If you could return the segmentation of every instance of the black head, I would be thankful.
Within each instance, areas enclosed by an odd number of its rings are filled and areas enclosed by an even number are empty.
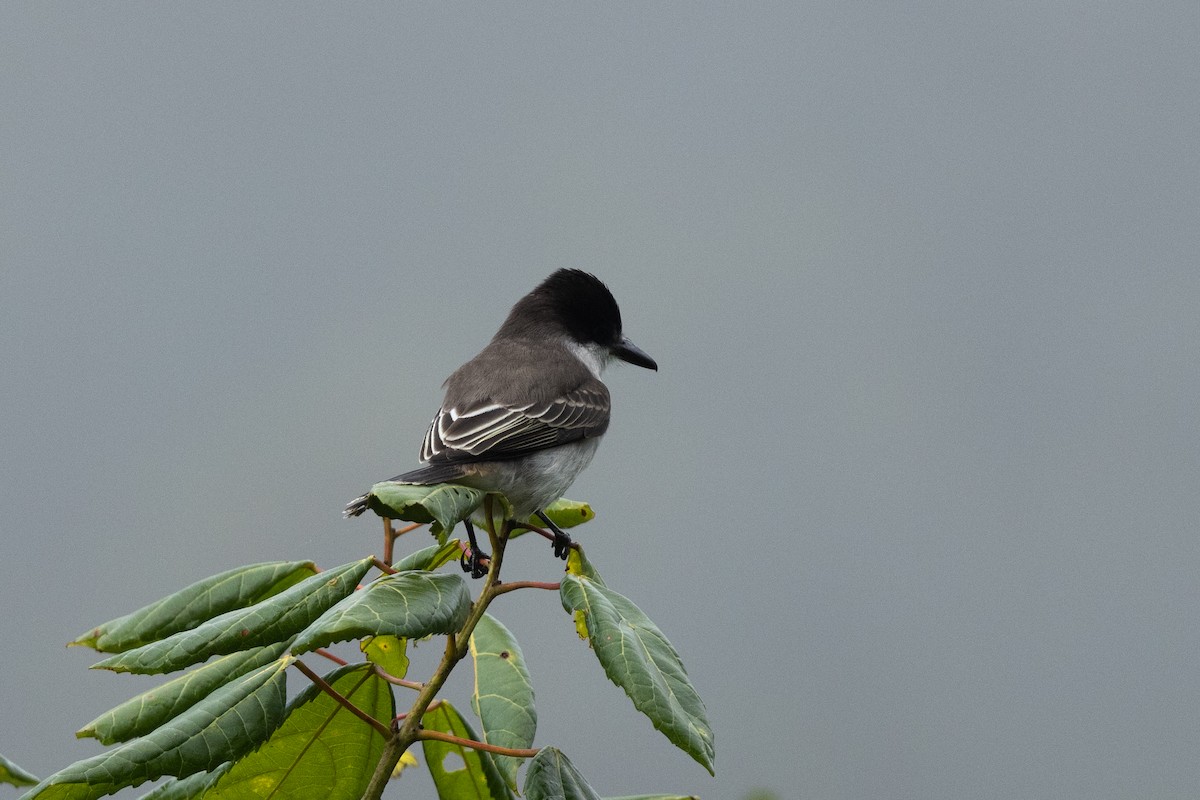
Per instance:
[[[497,336],[546,336],[548,324],[582,345],[598,345],[608,351],[610,355],[633,364],[657,370],[654,360],[623,336],[620,310],[609,289],[595,276],[578,269],[558,269],[514,306]]]
[[[619,307],[608,288],[595,276],[577,269],[560,269],[552,274],[514,306],[501,331],[514,334],[543,330],[547,321],[554,322],[578,342],[613,346],[620,341],[622,324]]]

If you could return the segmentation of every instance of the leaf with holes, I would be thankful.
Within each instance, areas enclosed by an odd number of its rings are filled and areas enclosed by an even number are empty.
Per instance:
[[[329,609],[298,636],[292,648],[293,652],[300,653],[326,646],[331,643],[381,634],[407,638],[420,638],[428,635],[453,633],[461,627],[470,611],[471,599],[464,580],[458,575],[432,573],[418,570],[383,576]]]
[[[207,621],[195,628],[108,658],[92,666],[120,672],[151,673],[171,672],[205,660],[213,655],[220,655],[278,642],[290,637],[308,626],[329,608],[351,593],[374,563],[372,557],[319,573],[253,606],[228,612]]]
[[[470,640],[470,652],[475,666],[475,685],[472,697],[472,708],[480,717],[484,738],[487,743],[509,748],[524,749],[531,747],[536,729],[536,713],[531,682],[521,649],[512,634],[495,618],[485,612],[476,626]],[[517,791],[516,775],[525,759],[493,754],[493,759],[510,787]]]
[[[637,709],[647,716],[658,730],[712,773],[714,753],[713,732],[707,720],[705,706],[688,679],[686,671],[678,654],[662,632],[636,605],[615,591],[586,577],[568,573],[561,582],[560,595],[565,610],[582,617],[591,645],[607,676],[625,691]]]
[[[91,647],[101,652],[121,652],[191,628],[218,615],[255,604],[313,575],[316,570],[311,560],[255,564],[226,571],[202,580],[134,612],[96,627],[69,644]]]
[[[422,740],[422,746],[425,759],[441,800],[458,800],[462,798],[476,798],[480,800],[509,800],[514,797],[495,765],[491,755],[485,752],[450,743],[433,740]],[[443,700],[424,715],[422,721],[424,729],[443,732],[462,738],[479,741],[474,731],[450,703]]]

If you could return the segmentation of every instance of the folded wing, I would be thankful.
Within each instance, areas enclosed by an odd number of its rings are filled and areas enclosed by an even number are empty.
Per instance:
[[[520,405],[511,405],[489,402],[466,408],[442,408],[432,422],[422,445],[420,460],[431,463],[494,460],[514,458],[581,439],[602,435],[608,426],[611,407],[608,389],[598,380],[588,382],[564,395],[550,400]]]

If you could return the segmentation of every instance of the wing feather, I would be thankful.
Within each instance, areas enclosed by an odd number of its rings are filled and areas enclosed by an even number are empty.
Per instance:
[[[421,460],[425,462],[459,462],[492,460],[513,458],[580,439],[602,435],[608,426],[611,404],[607,388],[597,380],[591,380],[557,398],[519,405],[508,405],[491,401],[467,408],[442,408],[432,422],[422,445]]]

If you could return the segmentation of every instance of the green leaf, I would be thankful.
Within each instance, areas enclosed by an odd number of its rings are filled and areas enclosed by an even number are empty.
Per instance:
[[[419,571],[407,571],[384,576],[330,608],[301,633],[292,647],[293,653],[303,653],[332,643],[372,635],[389,635],[407,638],[420,638],[428,635],[453,633],[461,627],[470,611],[471,600],[466,584],[460,576]]]
[[[438,484],[426,486],[386,481],[374,485],[367,496],[368,507],[380,516],[420,523],[433,523],[430,531],[440,539],[450,532],[456,524],[471,514],[481,503],[485,495],[483,491],[455,484]]]
[[[270,797],[306,800],[335,800],[361,797],[384,750],[385,738],[379,731],[352,713],[315,685],[310,685],[290,704],[285,721],[258,751],[242,759],[226,772],[204,796],[206,800],[234,800]],[[389,725],[395,713],[393,698],[389,685],[377,675],[368,663],[343,667],[325,676],[325,680],[340,694],[381,723]]]
[[[90,800],[167,775],[183,777],[199,772],[214,770],[226,761],[236,761],[262,744],[283,721],[286,699],[286,670],[290,657],[266,666],[223,687],[158,730],[93,757],[75,763],[46,778],[24,796],[23,800],[58,800],[62,798]]]
[[[205,660],[209,657],[282,641],[308,626],[326,610],[351,593],[373,564],[371,557],[319,573],[256,605],[228,612],[207,621],[195,628],[108,658],[92,666],[120,672],[151,673],[170,672]]]
[[[536,729],[536,713],[531,682],[522,652],[515,638],[495,617],[485,613],[479,620],[470,639],[470,649],[475,669],[475,684],[471,707],[479,715],[485,742],[504,747],[522,749],[531,747]],[[492,758],[511,789],[517,790],[516,775],[525,759],[493,754]]]
[[[570,574],[587,578],[602,586],[605,584],[598,572],[587,558],[582,547],[577,546],[571,549],[568,555],[566,571]]]
[[[713,732],[707,720],[704,704],[690,683],[681,660],[670,642],[646,615],[624,596],[588,578],[567,574],[561,583],[560,596],[565,609],[583,616],[590,642],[607,676],[625,691],[637,709],[647,716],[658,730],[712,773],[714,752]]]
[[[561,498],[546,506],[543,510],[550,519],[561,528],[572,528],[590,521],[595,518],[595,513],[588,502],[576,501],[565,498]],[[530,522],[541,522],[536,516],[530,518]]]
[[[236,568],[204,579],[132,613],[100,625],[69,644],[75,646],[89,646],[101,652],[121,652],[191,628],[222,613],[252,605],[315,574],[315,565],[310,561],[270,562]]]
[[[206,772],[200,772],[181,779],[168,779],[147,794],[141,796],[140,800],[199,800],[210,787],[232,766],[232,762],[227,762],[214,770]]]
[[[552,747],[546,747],[541,749],[530,763],[527,771],[524,792],[526,800],[601,800],[596,793],[561,751]]]
[[[441,544],[434,544],[412,553],[393,565],[394,569],[398,571],[421,570],[432,571],[447,563],[458,558],[461,554],[458,539],[453,539]]]
[[[559,528],[572,528],[587,522],[595,518],[595,513],[589,503],[561,498],[542,509]],[[544,528],[546,524],[538,517],[534,515],[529,517],[527,521],[534,526]],[[512,534],[510,538],[516,538],[527,533],[527,529],[520,529]]]
[[[16,786],[30,786],[39,783],[37,778],[14,763],[0,753],[0,783],[6,783]]]
[[[685,796],[670,794],[655,794],[651,795],[643,795],[627,796],[604,798],[604,800],[700,800],[699,796],[691,795]]]
[[[566,570],[568,574],[587,578],[602,586],[606,584],[587,558],[582,547],[575,547],[569,551]],[[576,609],[573,614],[574,622],[577,634],[581,639],[586,640],[590,639],[585,612]]]
[[[107,745],[147,734],[192,706],[221,686],[240,676],[259,668],[278,659],[287,648],[287,641],[222,657],[153,688],[121,704],[93,720],[76,733],[78,738],[93,737]]]
[[[423,752],[440,800],[508,800],[514,796],[508,788],[488,753],[454,744],[432,740],[422,740]],[[441,701],[436,707],[426,712],[422,719],[423,728],[451,734],[458,737],[480,741],[470,726],[449,702]]]
[[[408,639],[387,635],[365,637],[360,645],[360,649],[366,656],[370,662],[377,665],[389,675],[395,678],[405,678],[410,663],[406,652]]]

